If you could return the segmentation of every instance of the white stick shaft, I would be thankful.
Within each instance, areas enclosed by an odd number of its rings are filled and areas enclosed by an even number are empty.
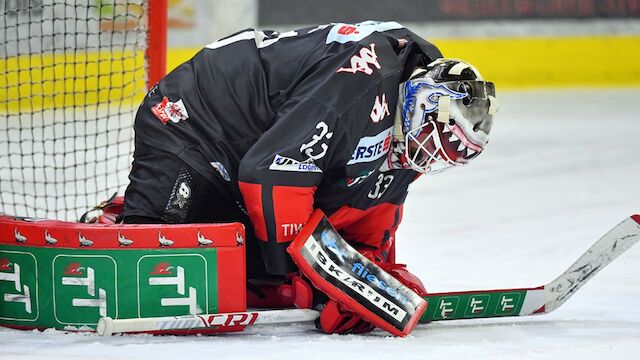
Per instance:
[[[142,332],[199,329],[218,327],[243,326],[258,324],[271,324],[313,321],[319,316],[319,312],[309,309],[288,309],[284,310],[253,311],[247,312],[212,314],[176,316],[144,318],[122,319],[113,319],[109,317],[103,317],[99,320],[96,332],[102,336],[109,336],[115,333],[121,333]]]

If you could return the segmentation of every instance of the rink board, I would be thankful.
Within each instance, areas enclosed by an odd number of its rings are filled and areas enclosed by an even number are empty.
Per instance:
[[[116,318],[129,318],[246,311],[244,236],[244,227],[240,224],[145,225],[92,225],[53,221],[22,221],[0,216],[0,325],[17,328],[52,328],[76,331],[93,331],[101,315]]]

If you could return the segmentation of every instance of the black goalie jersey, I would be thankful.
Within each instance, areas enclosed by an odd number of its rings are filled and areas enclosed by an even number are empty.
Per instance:
[[[400,82],[406,81],[416,66],[425,65],[441,55],[439,50],[396,22],[367,22],[354,25],[330,24],[283,33],[247,30],[208,45],[190,60],[169,74],[152,89],[140,110],[135,124],[136,141],[175,154],[195,169],[214,168],[229,187],[229,192],[250,216],[250,227],[260,245],[267,272],[283,275],[293,267],[284,250],[316,207],[322,209],[346,240],[362,250],[370,250],[382,258],[387,256],[402,214],[402,205],[409,185],[419,174],[407,169],[380,170],[392,146],[392,132]]]

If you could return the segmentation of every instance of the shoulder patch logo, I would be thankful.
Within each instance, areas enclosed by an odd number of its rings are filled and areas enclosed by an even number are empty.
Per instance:
[[[350,62],[350,67],[342,67],[337,70],[336,73],[344,72],[348,72],[354,74],[357,72],[362,72],[367,75],[371,75],[374,71],[371,66],[381,70],[381,65],[379,64],[375,50],[375,44],[373,43],[368,47],[370,48],[365,47],[361,48],[358,54],[351,57]]]
[[[181,99],[176,102],[172,102],[165,96],[161,102],[155,105],[151,109],[151,111],[165,126],[170,119],[173,123],[177,123],[182,120],[185,120],[189,118],[187,111],[182,99]]]

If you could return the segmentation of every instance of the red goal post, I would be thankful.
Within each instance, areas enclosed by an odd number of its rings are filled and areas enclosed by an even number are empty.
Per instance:
[[[147,90],[166,73],[167,0],[15,0],[4,4],[0,11],[0,213],[17,216],[76,220],[84,211],[117,192],[122,193],[126,187],[133,146],[133,121],[136,109]]]
[[[168,5],[168,0],[149,0],[148,15],[148,22],[149,26],[148,35],[148,47],[146,53],[147,59],[154,59],[149,62],[147,83],[148,90],[161,79],[165,75],[167,66],[166,55],[167,49]]]

